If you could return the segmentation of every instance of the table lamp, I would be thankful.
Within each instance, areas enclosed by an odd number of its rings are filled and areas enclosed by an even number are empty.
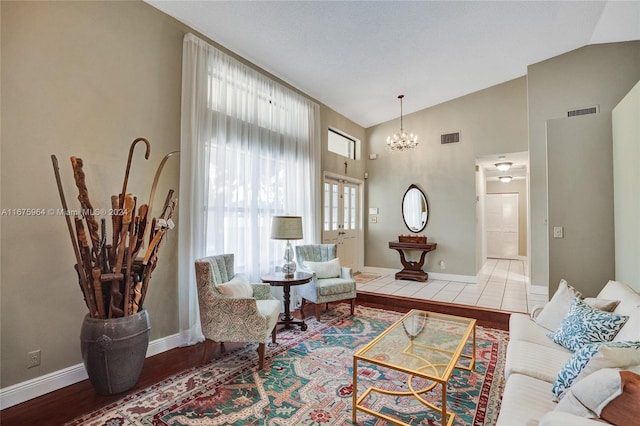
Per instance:
[[[282,240],[287,240],[287,243],[284,255],[284,259],[285,263],[282,266],[282,271],[285,275],[285,278],[292,278],[296,269],[296,264],[294,260],[294,253],[291,245],[290,240],[298,240],[303,238],[302,225],[302,221],[300,216],[274,216],[272,219],[271,239]]]

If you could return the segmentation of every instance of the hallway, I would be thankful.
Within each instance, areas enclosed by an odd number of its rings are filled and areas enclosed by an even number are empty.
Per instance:
[[[431,279],[424,283],[406,280],[395,280],[393,275],[384,275],[367,282],[357,284],[357,290],[379,294],[384,294],[474,306],[513,312],[529,312],[533,306],[547,302],[547,297],[543,295],[529,294],[526,273],[526,261],[520,260],[494,259],[489,258],[477,276],[477,284]]]

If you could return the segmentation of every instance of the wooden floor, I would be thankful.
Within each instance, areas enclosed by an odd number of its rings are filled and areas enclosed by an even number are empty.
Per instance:
[[[48,425],[61,425],[83,414],[100,408],[124,397],[126,393],[110,396],[97,395],[88,380],[80,382],[12,407],[0,411],[0,422],[1,426]],[[357,305],[390,309],[405,312],[411,309],[419,309],[475,318],[481,326],[503,329],[508,329],[509,313],[469,306],[390,296],[383,297],[371,293],[358,293]],[[143,389],[181,371],[200,365],[203,353],[203,344],[173,349],[146,359],[138,383],[128,393]],[[306,316],[313,316],[313,306],[309,306]],[[227,349],[232,349],[231,345],[227,344]]]

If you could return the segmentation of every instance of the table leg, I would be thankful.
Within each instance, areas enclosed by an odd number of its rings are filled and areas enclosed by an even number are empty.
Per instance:
[[[291,298],[290,291],[290,285],[283,285],[284,310],[284,315],[280,319],[279,324],[283,324],[286,330],[292,328],[292,324],[299,324],[301,331],[307,331],[307,326],[304,320],[304,318],[300,321],[296,321],[294,317],[291,315],[290,308],[290,302]]]
[[[357,384],[357,360],[354,356],[353,363],[353,368],[352,391],[352,421],[355,425],[357,421]]]
[[[447,401],[446,403],[447,395],[447,383],[445,382],[446,383],[442,383],[442,399],[441,418],[441,422],[442,426],[447,426],[448,422],[447,421]]]
[[[284,317],[281,319],[286,322],[291,322],[294,318],[291,316],[290,311],[290,287],[289,285],[285,285],[283,286],[284,298]]]

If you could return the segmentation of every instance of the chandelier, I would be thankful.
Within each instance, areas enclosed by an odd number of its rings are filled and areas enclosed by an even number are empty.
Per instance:
[[[404,151],[415,148],[418,144],[417,140],[418,136],[411,133],[407,133],[403,128],[402,104],[402,100],[405,95],[399,95],[401,113],[400,118],[400,131],[392,136],[387,137],[386,143],[387,147],[390,151]]]

